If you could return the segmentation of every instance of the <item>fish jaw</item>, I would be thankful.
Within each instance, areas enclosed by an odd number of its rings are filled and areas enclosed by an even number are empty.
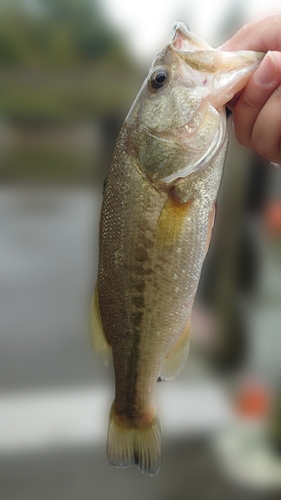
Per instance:
[[[191,68],[205,76],[202,80],[202,84],[210,91],[206,93],[209,103],[217,109],[224,105],[239,91],[246,85],[249,79],[258,66],[265,55],[263,52],[247,51],[226,52],[213,48],[195,35],[188,31],[184,23],[180,22],[175,28],[174,36],[171,45],[176,52],[184,61]]]
[[[179,22],[174,25],[173,32],[173,45],[175,49],[185,52],[192,51],[209,50],[213,50],[212,46],[190,31],[184,22]]]

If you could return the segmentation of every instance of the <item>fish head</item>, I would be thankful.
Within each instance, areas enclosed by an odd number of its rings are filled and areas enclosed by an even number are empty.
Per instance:
[[[132,131],[133,150],[141,169],[155,182],[169,183],[207,165],[218,152],[225,140],[227,133],[224,105],[240,90],[244,87],[261,60],[264,54],[251,51],[225,52],[214,48],[190,32],[181,21],[175,27],[172,39],[156,57],[151,66],[147,77],[132,107],[126,120]]]

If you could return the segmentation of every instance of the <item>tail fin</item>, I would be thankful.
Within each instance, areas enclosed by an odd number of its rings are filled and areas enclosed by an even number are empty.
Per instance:
[[[141,472],[151,476],[157,474],[160,468],[162,460],[161,445],[161,432],[160,423],[157,415],[151,423],[138,426],[129,422],[118,422],[114,409],[114,402],[110,413],[107,444],[107,452],[109,463],[114,466],[119,467],[127,467],[135,464],[138,465]]]

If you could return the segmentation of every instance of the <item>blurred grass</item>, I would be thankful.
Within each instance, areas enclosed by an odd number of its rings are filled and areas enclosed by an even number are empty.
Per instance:
[[[79,159],[78,159],[66,151],[58,151],[47,148],[34,149],[28,148],[27,149],[14,152],[9,164],[9,170],[3,171],[6,181],[15,178],[21,181],[29,180],[44,181],[50,180],[58,182],[62,182],[66,178],[70,181],[74,181],[78,182],[82,180],[91,180],[91,171],[82,161],[82,169],[78,170],[77,166]]]
[[[94,118],[99,118],[106,114],[121,113],[128,104],[129,100],[134,98],[137,84],[139,86],[139,78],[128,69],[126,71],[103,64],[96,64],[92,67],[78,67],[73,71],[55,71],[57,72],[26,70],[1,70],[0,77],[0,112],[3,117],[17,119],[62,121]]]

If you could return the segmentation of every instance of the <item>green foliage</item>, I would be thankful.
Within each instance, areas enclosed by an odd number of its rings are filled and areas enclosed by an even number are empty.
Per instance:
[[[123,118],[139,87],[140,78],[130,58],[122,37],[108,24],[96,0],[0,0],[0,119],[3,124],[7,119],[9,142],[3,138],[1,143],[2,151],[0,162],[0,177],[7,179],[66,180],[83,180],[87,182],[103,168],[104,151],[110,149],[102,134],[103,124],[121,115]],[[74,140],[68,127],[75,129],[79,123],[87,123],[90,130],[94,129],[93,124],[99,124],[99,135],[94,148],[92,144],[84,151],[81,145],[83,141],[80,136]],[[46,132],[40,142],[33,132],[42,126]],[[48,135],[48,130],[53,130],[60,147]]]
[[[123,113],[137,88],[132,83],[135,79],[133,65],[121,36],[109,26],[100,9],[97,1],[89,0],[11,0],[0,5],[0,116],[5,117],[42,120],[72,120],[111,113]]]
[[[87,0],[33,0],[33,7],[24,7],[25,3],[17,2],[7,3],[0,13],[0,65],[12,65],[16,64],[46,67],[69,66],[97,60],[115,54],[119,61],[126,58],[123,41],[118,34],[108,27],[106,22],[103,18],[97,3]]]

